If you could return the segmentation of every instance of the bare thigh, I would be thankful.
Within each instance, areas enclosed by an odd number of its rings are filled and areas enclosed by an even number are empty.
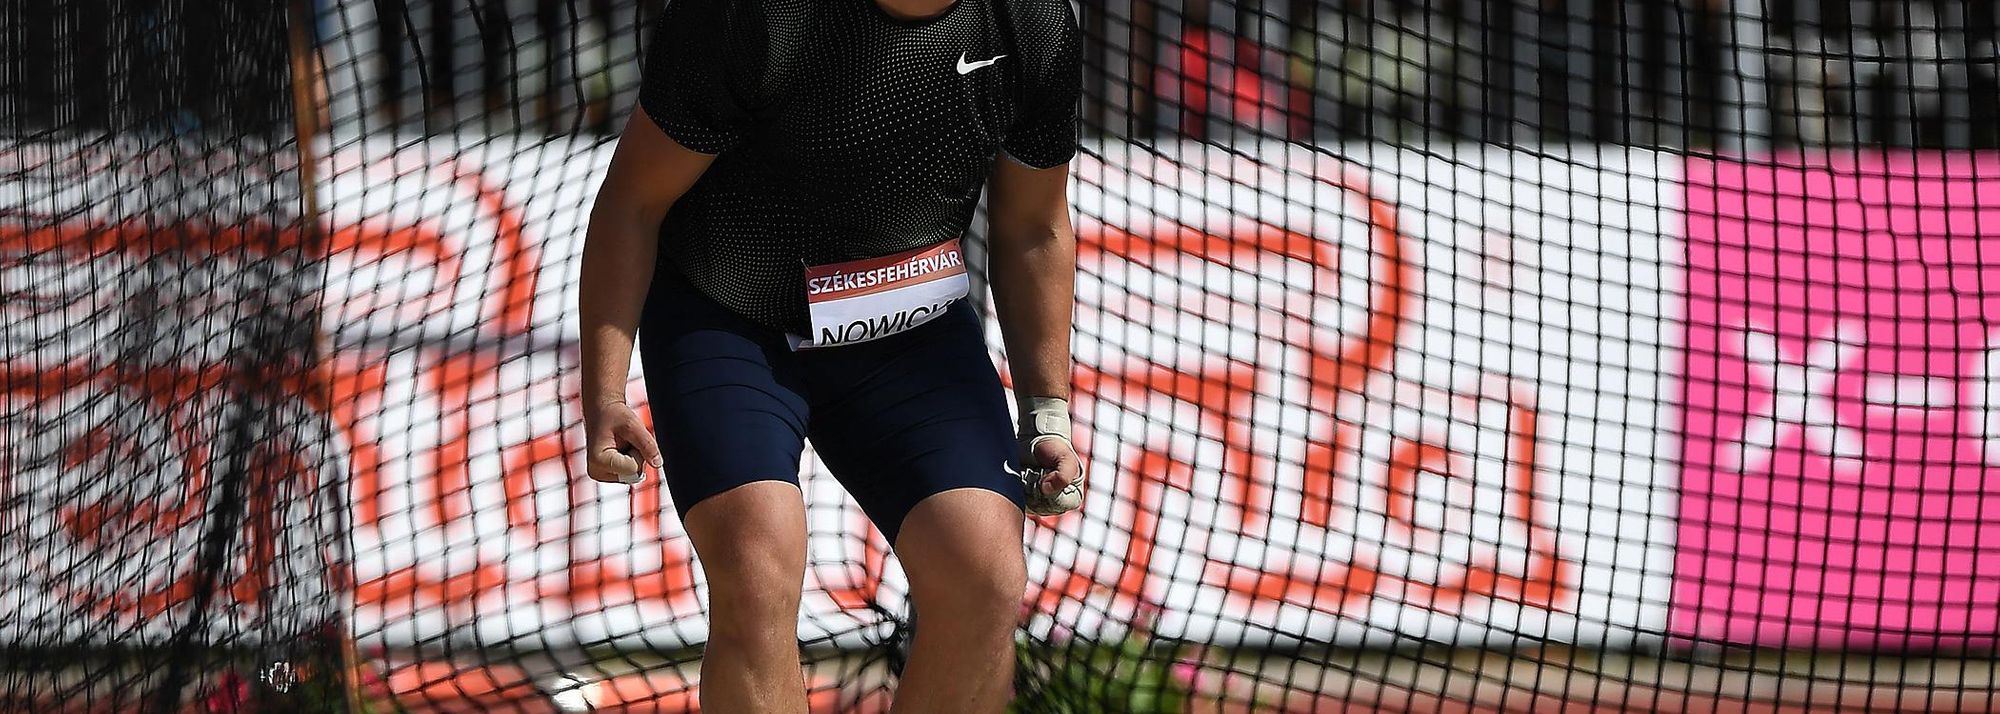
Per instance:
[[[912,594],[923,618],[922,609],[987,611],[1004,608],[997,616],[1014,618],[1025,592],[1024,521],[1020,508],[1011,500],[984,488],[960,488],[936,494],[918,504],[907,519],[894,547],[911,580]]]

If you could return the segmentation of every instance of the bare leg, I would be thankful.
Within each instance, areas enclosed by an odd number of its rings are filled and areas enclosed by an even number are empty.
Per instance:
[[[910,658],[891,711],[901,713],[938,712],[981,714],[1002,712],[1012,695],[1015,632],[1026,586],[1026,571],[1023,550],[1023,514],[1010,500],[984,489],[956,489],[927,498],[913,509],[901,527],[895,549],[909,575],[915,608],[921,613]]]
[[[699,700],[703,711],[796,714],[807,710],[797,639],[797,626],[806,556],[805,510],[799,489],[787,482],[765,481],[744,485],[699,502],[684,520],[710,588],[710,636],[701,666]]]

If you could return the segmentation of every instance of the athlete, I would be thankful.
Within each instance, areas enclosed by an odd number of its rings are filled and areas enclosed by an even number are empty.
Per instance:
[[[580,298],[589,476],[601,482],[638,483],[647,468],[660,471],[708,578],[710,631],[699,690],[704,711],[799,712],[806,708],[796,635],[806,554],[805,512],[797,478],[805,438],[891,543],[907,572],[920,624],[894,706],[897,712],[1000,712],[1011,693],[1014,631],[1024,591],[1023,510],[1050,516],[1079,506],[1083,466],[1071,442],[1067,405],[1076,249],[1067,200],[1068,163],[1076,152],[1081,49],[1068,0],[673,0],[649,46],[640,101],[620,141],[590,218]],[[984,191],[988,197],[990,274],[996,313],[1014,370],[1018,420],[1013,423],[973,307],[960,240]],[[657,433],[650,433],[622,399],[636,341]]]

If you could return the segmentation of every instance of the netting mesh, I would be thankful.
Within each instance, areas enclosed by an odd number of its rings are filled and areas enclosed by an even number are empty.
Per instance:
[[[2000,23],[1990,3],[1636,0],[1105,0],[1076,7],[1086,38],[1084,136],[1072,183],[1080,262],[1074,406],[1094,480],[1083,512],[1030,524],[1015,707],[1021,711],[1993,711],[2000,614],[2000,346],[2000,262]],[[657,479],[627,490],[583,478],[575,304],[584,222],[639,83],[642,51],[666,0],[298,0],[286,3],[53,0],[0,10],[0,389],[0,708],[40,711],[683,711],[695,707],[706,595],[701,568]],[[805,468],[811,555],[798,633],[815,711],[885,711],[911,634],[906,581],[887,545],[813,457]]]
[[[308,223],[295,130],[285,7],[261,3],[66,1],[10,4],[4,9],[0,127],[0,395],[0,635],[1,707],[11,711],[170,711],[186,701],[304,711],[344,710],[342,647],[347,605],[346,465],[327,444],[331,429],[317,343],[325,252]]]

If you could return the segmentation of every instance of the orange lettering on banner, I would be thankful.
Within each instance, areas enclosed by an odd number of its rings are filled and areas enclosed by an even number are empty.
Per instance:
[[[1543,607],[1554,607],[1569,564],[1554,553],[1553,534],[1536,519],[1534,510],[1536,448],[1533,411],[1519,395],[1510,395],[1508,471],[1505,507],[1507,517],[1526,525],[1530,562],[1523,576],[1502,575],[1496,563],[1472,564],[1459,577],[1434,584],[1405,583],[1405,601],[1417,606],[1455,608],[1468,596],[1481,596]],[[1450,478],[1467,478],[1472,468],[1470,457],[1439,444],[1399,439],[1390,461],[1387,481],[1389,496],[1387,513],[1393,525],[1409,535],[1416,528],[1412,518],[1418,473],[1427,472]]]
[[[333,352],[319,373],[239,374],[223,366],[0,362],[9,396],[26,395],[26,405],[67,405],[63,392],[82,390],[98,402],[111,393],[155,415],[171,443],[136,438],[111,425],[88,426],[61,446],[55,463],[71,470],[158,459],[177,486],[162,499],[70,498],[51,517],[61,532],[83,544],[100,544],[120,533],[186,537],[206,521],[216,465],[228,434],[211,433],[215,425],[187,411],[205,400],[263,400],[274,426],[314,430],[312,414],[331,420],[340,460],[322,464],[316,445],[289,442],[293,434],[261,432],[236,461],[248,474],[241,496],[246,507],[235,565],[216,586],[237,605],[256,606],[271,582],[282,534],[309,531],[311,524],[281,523],[291,505],[278,499],[317,499],[322,468],[343,462],[354,479],[356,528],[380,527],[389,458],[368,423],[387,408],[391,373],[379,356]],[[492,222],[490,236],[431,218],[405,224],[375,216],[324,227],[325,243],[311,246],[298,228],[245,222],[226,227],[80,217],[49,228],[0,227],[0,252],[49,255],[77,262],[115,253],[146,257],[166,253],[260,259],[333,254],[368,262],[394,257],[436,267],[436,290],[447,291],[464,278],[485,277],[495,286],[481,286],[482,338],[503,338],[529,334],[539,261],[516,208],[477,171],[451,160],[433,165],[413,152],[378,161],[345,154],[332,160],[336,175],[365,175],[371,186],[413,178],[456,187]],[[470,517],[468,415],[475,387],[489,385],[500,362],[488,344],[461,353],[421,346],[425,386],[436,399],[437,423],[420,420],[404,429],[434,428],[442,441],[407,457],[407,464],[430,467],[411,486],[432,488],[431,514],[440,528]],[[143,583],[54,582],[55,595],[96,610],[153,616],[185,603],[201,585],[192,550]],[[394,599],[458,602],[505,584],[504,568],[485,562],[466,572],[443,574],[413,566],[360,584],[361,599],[379,604]],[[459,247],[471,240],[491,249],[482,276],[469,275]],[[0,463],[0,489],[43,488],[26,474]],[[667,590],[691,591],[691,577],[648,578]],[[399,293],[391,300],[356,302],[372,316],[407,299]],[[350,577],[335,563],[323,572],[330,588]],[[161,448],[158,454],[127,453],[142,443]],[[675,550],[662,559],[669,564],[688,560]],[[394,399],[397,407],[422,409],[406,399]],[[17,514],[0,511],[12,527]]]
[[[581,451],[581,446],[574,443],[565,430],[560,433],[545,435],[508,449],[503,460],[504,469],[503,484],[507,499],[508,520],[510,527],[539,539],[539,519],[535,500],[537,492],[534,476],[534,466],[547,463],[562,464]],[[657,479],[650,479],[634,487],[636,502],[645,503],[647,493],[652,494],[651,499],[657,501]],[[635,503],[635,510],[640,517],[649,510]]]
[[[16,226],[0,229],[0,251],[25,254],[44,253],[68,253],[76,256],[121,253],[140,259],[176,253],[201,256],[237,256],[255,259],[270,258],[302,250],[299,232],[250,219],[233,226],[165,225],[142,219],[113,222],[100,222],[83,219],[52,226],[29,229]]]
[[[388,397],[394,375],[378,355],[335,354],[331,385],[334,398],[329,410],[342,445],[347,447],[355,485],[355,528],[379,530],[390,509],[418,507],[386,504],[390,463],[373,424],[390,409],[410,409],[417,417],[401,427],[412,438],[431,437],[397,462],[408,469],[407,496],[427,499],[429,523],[419,526],[419,533],[438,534],[473,517],[472,422],[475,407],[494,412],[490,400],[506,397],[497,381],[503,353],[489,342],[460,348],[449,345],[415,347],[417,399]],[[365,216],[348,225],[326,226],[328,252],[364,262],[394,257],[436,270],[434,293],[412,301],[400,294],[392,300],[364,300],[366,319],[383,319],[384,307],[446,297],[461,280],[481,279],[480,330],[474,339],[499,340],[527,334],[531,327],[535,280],[541,263],[526,233],[524,220],[505,192],[489,184],[479,170],[449,159],[435,164],[427,157],[399,153],[384,159],[342,156],[332,162],[371,186],[422,182],[456,188],[478,212],[480,227],[434,216],[403,223],[384,216]],[[505,590],[511,584],[503,564],[483,561],[449,570],[429,562],[395,569],[358,584],[357,602],[367,606],[422,607],[468,607],[483,593]],[[492,251],[475,275],[461,251],[474,241]],[[420,325],[397,322],[393,330],[415,329]],[[429,319],[437,315],[422,312],[416,319]],[[508,447],[482,444],[481,449]],[[536,543],[530,530],[526,543]]]
[[[464,572],[446,572],[425,563],[397,569],[360,584],[358,603],[373,606],[469,608],[480,595],[516,587],[536,587],[535,598],[564,600],[572,604],[648,601],[666,601],[677,607],[693,606],[694,594],[693,560],[682,539],[666,537],[661,480],[654,474],[632,489],[632,542],[658,548],[659,570],[635,572],[626,564],[629,552],[615,557],[582,555],[572,544],[564,591],[548,592],[531,582],[509,577],[501,563],[479,562]],[[570,541],[592,534],[600,525],[584,515],[599,510],[585,507],[600,497],[595,482],[582,478],[582,445],[573,441],[572,429],[563,429],[500,448],[501,486],[507,498],[505,509],[509,541],[530,544]],[[469,411],[491,388],[487,378],[496,371],[480,357],[443,357],[425,381],[445,412],[460,412],[440,422],[442,441],[412,463],[435,466],[411,483],[434,499],[428,511],[437,520],[430,528],[442,530],[472,517],[470,464],[472,451]],[[536,509],[537,472],[561,473],[566,533],[548,534]],[[364,509],[380,518],[384,506],[376,502]],[[642,401],[634,406],[650,424],[647,408]],[[379,501],[381,492],[365,493],[362,501]]]
[[[1108,379],[1119,384],[1119,395],[1137,388],[1133,398],[1144,399],[1143,393],[1155,393],[1201,407],[1224,432],[1225,472],[1247,476],[1233,480],[1230,504],[1239,508],[1246,525],[1260,524],[1268,514],[1250,505],[1267,502],[1270,480],[1250,476],[1266,473],[1271,463],[1251,449],[1248,422],[1225,417],[1246,410],[1255,392],[1258,366],[1231,362],[1220,379],[1207,379],[1150,363],[1127,368],[1138,377],[1081,371],[1076,389],[1090,395]],[[1212,234],[1161,219],[1154,222],[1149,233],[1142,235],[1099,223],[1086,223],[1078,233],[1081,260],[1110,255],[1157,270],[1177,270],[1182,257],[1193,257],[1223,266],[1250,265],[1273,255],[1322,266],[1337,263],[1337,257],[1319,250],[1318,241],[1310,236],[1262,224],[1246,225],[1228,235]],[[1311,335],[1309,326],[1292,334]]]
[[[445,275],[461,275],[462,271],[458,257],[452,253],[446,241],[437,229],[429,225],[395,225],[382,218],[368,218],[356,224],[341,226],[328,226],[326,238],[329,253],[373,257],[377,258],[398,255],[410,257],[449,269],[439,271]]]
[[[151,475],[178,484],[167,498],[67,500],[54,515],[61,534],[80,546],[126,552],[119,539],[135,532],[152,539],[171,538],[221,515],[210,506],[216,476],[210,469],[241,465],[240,497],[244,499],[235,565],[216,575],[226,580],[207,583],[235,606],[257,608],[270,587],[284,512],[277,500],[280,494],[314,499],[320,483],[317,467],[289,432],[266,434],[235,462],[215,453],[233,433],[217,433],[205,410],[224,400],[262,402],[298,400],[318,391],[307,374],[285,374],[257,378],[219,366],[188,369],[131,366],[101,367],[80,363],[51,366],[20,366],[0,362],[0,381],[8,386],[4,394],[29,406],[74,404],[63,395],[81,392],[94,399],[117,398],[123,409],[140,409],[139,420],[163,427],[170,442],[151,455],[137,451],[153,441],[127,433],[127,421],[92,425],[59,446],[56,465],[69,474],[90,473],[113,464],[145,463],[158,456],[170,459],[165,472]],[[87,574],[48,571],[46,583],[52,594],[98,613],[153,618],[189,602],[208,579],[199,562],[201,549],[172,551],[144,585],[92,582]],[[0,484],[12,499],[23,495],[17,489],[39,489],[47,484],[24,483],[30,474],[0,470]],[[276,417],[262,427],[291,426]],[[338,570],[327,573],[331,583],[344,576]],[[47,564],[29,563],[31,570]],[[9,520],[7,528],[23,525]]]
[[[460,612],[470,612],[477,599],[483,594],[500,591],[509,584],[503,569],[496,565],[481,563],[468,571],[440,574],[435,567],[415,566],[395,570],[381,577],[358,583],[356,591],[356,601],[358,605],[384,607],[429,607],[448,606]]]
[[[1418,267],[1405,257],[1405,237],[1399,232],[1394,205],[1374,196],[1359,177],[1346,177],[1338,181],[1327,181],[1365,202],[1370,228],[1369,254],[1375,258],[1373,291],[1369,298],[1367,323],[1358,335],[1324,337],[1314,334],[1307,380],[1309,388],[1308,404],[1333,406],[1338,403],[1342,394],[1360,391],[1370,375],[1389,371],[1400,332],[1418,287]],[[1308,470],[1305,476],[1305,521],[1324,528],[1332,523],[1332,497],[1342,454],[1350,454],[1359,436],[1359,425],[1352,419],[1336,419],[1325,460],[1309,459],[1308,466],[1330,466],[1328,471]],[[1314,261],[1328,267],[1317,272],[1313,290],[1338,290],[1338,261]],[[1339,339],[1337,346],[1325,344]]]
[[[568,569],[568,592],[564,594],[572,603],[605,603],[654,600],[670,602],[677,607],[694,605],[694,560],[679,538],[666,538],[662,480],[657,472],[630,489],[634,545],[656,545],[661,568],[654,572],[634,572],[616,559],[601,557],[573,560]],[[510,447],[503,455],[510,525],[538,543],[544,540],[534,502],[537,491],[533,475],[546,466],[561,473],[576,475],[565,482],[566,508],[572,522],[566,537],[574,540],[593,528],[582,523],[580,506],[597,496],[595,483],[581,476],[583,445],[574,441],[574,429],[566,429]],[[635,400],[634,409],[650,430],[652,421],[647,403]]]
[[[1555,554],[1553,534],[1535,513],[1535,412],[1524,396],[1509,393],[1508,517],[1526,526],[1530,561],[1521,574],[1503,574],[1495,563],[1472,564],[1427,584],[1385,574],[1365,557],[1350,563],[1278,563],[1256,566],[1210,560],[1202,581],[1255,602],[1276,601],[1344,615],[1380,594],[1414,605],[1456,608],[1471,595],[1555,608],[1567,596],[1575,565]],[[1265,538],[1279,475],[1274,458],[1258,453],[1251,442],[1251,403],[1268,374],[1258,365],[1222,360],[1193,373],[1141,361],[1120,368],[1079,367],[1075,389],[1081,399],[1111,401],[1145,413],[1156,409],[1151,400],[1163,398],[1197,407],[1201,433],[1217,435],[1224,446],[1220,467],[1226,511],[1237,515],[1236,532],[1252,538]],[[1374,375],[1390,375],[1398,331],[1413,308],[1419,268],[1406,259],[1405,240],[1397,231],[1394,206],[1369,194],[1360,180],[1331,181],[1364,203],[1370,223],[1371,288],[1366,322],[1357,334],[1326,334],[1305,315],[1288,312],[1281,318],[1283,341],[1310,353],[1306,376],[1310,405],[1332,408],[1346,394],[1359,394]],[[1276,257],[1315,265],[1314,293],[1338,289],[1339,255],[1325,241],[1265,224],[1238,225],[1225,237],[1158,219],[1144,234],[1090,222],[1079,229],[1080,253],[1086,261],[1110,256],[1146,267],[1174,271],[1186,257],[1239,268]],[[1150,446],[1118,459],[1118,493],[1133,495],[1124,565],[1114,580],[1093,579],[1090,564],[1080,563],[1074,572],[1053,574],[1034,601],[1047,611],[1064,598],[1081,598],[1108,584],[1113,595],[1141,603],[1159,601],[1146,586],[1165,489],[1188,490],[1194,467]],[[1304,524],[1320,528],[1352,527],[1333,518],[1336,494],[1365,478],[1358,450],[1363,424],[1334,412],[1326,432],[1308,440],[1303,456],[1299,511]],[[1404,441],[1396,447],[1383,479],[1391,495],[1388,512],[1397,535],[1410,536],[1416,473],[1429,470],[1451,478],[1467,471],[1469,456],[1436,443]],[[1052,527],[1067,527],[1074,515]]]
[[[355,431],[363,415],[378,412],[383,406],[383,395],[388,379],[388,368],[379,361],[355,364],[347,360],[331,361],[327,369],[331,399],[329,414],[336,428],[334,449],[346,449],[353,490],[357,497],[352,499],[355,527],[378,525],[382,515],[379,497],[383,488],[382,479],[385,466],[379,442]]]
[[[383,435],[360,431],[362,420],[389,406],[384,397],[391,378],[388,366],[375,356],[337,354],[327,361],[331,402],[327,410],[344,440],[337,446],[348,450],[350,471],[358,497],[354,501],[356,526],[379,525],[385,463],[379,442]],[[325,228],[328,253],[375,261],[394,256],[437,267],[441,282],[454,280],[464,275],[463,264],[441,228],[429,220],[404,225],[373,215],[350,225],[330,225]],[[501,230],[494,240],[508,251],[500,258],[497,272],[509,285],[531,279],[533,265],[522,265],[525,237],[519,234],[519,220],[509,210],[499,210]],[[504,205],[504,198],[482,194],[476,201],[482,206]],[[386,171],[384,166],[369,166],[368,171]],[[524,316],[516,321],[524,328],[527,322]]]
[[[490,185],[478,168],[465,166],[452,159],[447,159],[430,170],[434,176],[472,194],[484,215],[497,223],[494,232],[494,274],[501,282],[500,289],[491,291],[486,309],[491,321],[489,328],[502,335],[524,335],[532,326],[532,311],[540,259],[526,235],[525,223],[518,209],[510,203],[505,190]]]
[[[334,362],[332,413],[340,442],[353,445],[350,467],[354,476],[356,529],[381,529],[389,512],[383,501],[387,485],[383,480],[387,466],[378,446],[383,435],[372,430],[370,421],[391,405],[417,409],[415,404],[385,398],[390,385],[390,368],[379,362],[337,358]],[[412,607],[452,606],[467,612],[480,594],[506,586],[505,570],[491,563],[476,563],[469,569],[446,571],[436,564],[419,564],[392,570],[356,583],[356,603],[365,606]],[[415,470],[429,464],[430,470],[409,472],[418,479],[408,485],[415,496],[419,486],[429,486],[434,528],[442,529],[470,510],[469,506],[451,507],[464,493],[453,484],[466,482],[462,474],[452,476],[452,466],[463,467],[464,459],[447,455],[465,452],[463,433],[454,439],[444,423],[432,423],[442,443],[405,456],[405,463]],[[446,422],[452,413],[450,396],[467,389],[438,389],[454,372],[463,373],[448,366],[454,359],[443,356],[440,367],[427,371],[422,381],[439,400],[439,422]],[[456,423],[462,424],[464,417],[460,408]]]
[[[438,403],[437,428],[441,434],[453,435],[442,440],[434,450],[431,501],[436,523],[443,525],[469,519],[472,514],[471,492],[473,479],[470,469],[471,445],[468,435],[471,430],[475,391],[494,391],[499,359],[488,354],[472,353],[439,357],[435,365],[425,372],[425,381]]]
[[[604,488],[584,478],[576,424],[536,425],[526,436],[473,433],[498,408],[492,400],[571,393],[552,384],[566,377],[535,377],[527,388],[502,384],[508,353],[493,345],[530,334],[538,257],[515,208],[477,173],[451,164],[417,169],[466,193],[493,227],[491,265],[472,268],[456,248],[465,241],[433,218],[406,225],[373,218],[328,229],[328,247],[337,254],[369,258],[395,255],[437,268],[441,291],[460,280],[482,277],[478,345],[416,345],[415,396],[388,394],[403,383],[379,355],[334,354],[321,385],[309,377],[289,377],[284,394],[331,419],[354,480],[356,528],[381,530],[389,516],[415,515],[426,538],[467,526],[474,517],[475,463],[498,456],[508,544],[568,543],[566,590],[532,595],[576,603],[663,601],[692,610],[696,578],[685,538],[669,535],[664,492],[655,473],[631,491],[632,542],[657,551],[658,571],[638,572],[628,552],[598,556],[577,543],[604,526]],[[1064,601],[1106,595],[1126,603],[1158,603],[1168,582],[1152,577],[1168,498],[1195,492],[1199,470],[1214,469],[1224,507],[1214,527],[1252,539],[1269,539],[1272,514],[1295,504],[1302,526],[1349,530],[1336,505],[1366,481],[1386,489],[1391,536],[1415,539],[1415,488],[1422,473],[1457,481],[1470,478],[1472,456],[1429,434],[1393,442],[1387,464],[1365,474],[1360,441],[1374,427],[1336,408],[1378,379],[1393,379],[1398,333],[1418,307],[1420,265],[1397,227],[1395,209],[1356,179],[1329,180],[1364,207],[1369,225],[1367,317],[1346,334],[1315,323],[1310,307],[1247,305],[1231,296],[1202,291],[1185,307],[1216,318],[1242,309],[1271,321],[1254,326],[1304,356],[1302,366],[1218,358],[1187,366],[1143,360],[1078,367],[1075,386],[1081,414],[1095,401],[1145,413],[1165,401],[1194,408],[1199,433],[1221,443],[1220,462],[1197,467],[1163,444],[1126,443],[1108,458],[1119,503],[1090,505],[1089,518],[1110,518],[1110,532],[1127,535],[1115,556],[1056,565],[1029,602],[1050,612]],[[1245,565],[1204,556],[1200,582],[1255,604],[1283,603],[1354,616],[1379,597],[1451,611],[1477,596],[1557,608],[1570,597],[1576,565],[1557,554],[1554,533],[1538,510],[1536,411],[1531,396],[1508,387],[1454,396],[1506,405],[1505,518],[1525,528],[1527,564],[1510,572],[1492,558],[1419,582],[1390,573],[1369,553],[1345,563],[1282,560]],[[1340,251],[1329,240],[1259,222],[1241,222],[1212,232],[1159,219],[1123,228],[1088,222],[1078,226],[1083,261],[1115,259],[1170,273],[1191,259],[1237,269],[1277,260],[1312,265],[1314,295],[1335,294],[1341,278]],[[191,424],[174,424],[181,489],[178,501],[76,504],[57,514],[63,530],[85,544],[121,526],[175,532],[200,519],[208,484],[209,440]],[[543,584],[510,574],[505,563],[482,560],[466,565],[426,562],[395,568],[358,585],[359,604],[386,608],[470,608],[483,595]],[[229,598],[251,605],[266,588],[282,530],[272,480],[312,471],[280,442],[252,450],[251,512],[266,515],[245,522],[242,575],[226,585]],[[7,386],[31,385],[38,402],[95,380],[143,394],[148,407],[172,415],[175,406],[242,380],[215,370],[163,373],[36,369]],[[0,234],[0,247],[133,246],[211,252],[256,245],[244,232],[180,230],[163,239],[133,240],[137,225],[122,224]],[[1256,442],[1254,411],[1259,393],[1279,388],[1282,370],[1303,368],[1307,404],[1322,416],[1293,462]],[[863,518],[849,514],[860,539],[859,566],[816,574],[835,603],[852,611],[876,608],[888,555]],[[166,578],[140,592],[104,592],[81,585],[61,594],[106,609],[156,614],[186,600],[196,587],[191,575]],[[70,467],[108,458],[131,441],[103,425],[68,446],[63,458]],[[559,474],[564,533],[544,533],[537,474]],[[382,414],[408,408],[414,417],[393,427],[423,440],[407,454],[385,454]],[[1054,519],[1047,527],[1073,533],[1085,514]],[[1084,419],[1076,440],[1086,455],[1096,442]],[[390,503],[388,493],[400,484],[416,503]]]

